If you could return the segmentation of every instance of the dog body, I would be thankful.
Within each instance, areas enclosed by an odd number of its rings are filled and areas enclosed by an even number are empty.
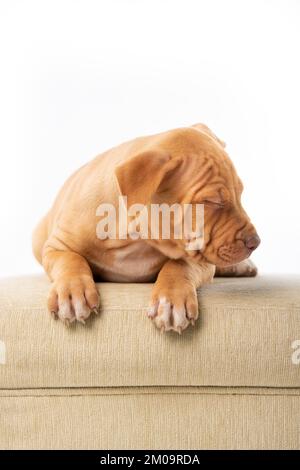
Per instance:
[[[198,311],[196,288],[204,283],[212,280],[216,267],[222,275],[255,275],[256,269],[247,258],[260,242],[254,228],[240,203],[242,185],[225,150],[225,145],[204,125],[198,124],[191,127],[176,129],[153,136],[141,137],[116,147],[100,155],[81,168],[68,179],[59,193],[51,210],[36,228],[33,238],[33,248],[35,256],[44,267],[53,283],[48,300],[48,309],[67,324],[75,320],[84,322],[99,305],[99,296],[93,280],[95,276],[103,280],[118,282],[147,282],[156,280],[148,313],[158,327],[165,330],[175,330],[180,332],[197,319]],[[204,244],[201,249],[187,250],[187,238],[175,239],[172,234],[169,239],[157,238],[136,239],[117,237],[101,239],[97,235],[98,207],[102,204],[109,204],[116,208],[117,220],[120,215],[120,195],[126,196],[128,207],[134,204],[142,204],[146,207],[152,204],[204,204],[205,211]]]

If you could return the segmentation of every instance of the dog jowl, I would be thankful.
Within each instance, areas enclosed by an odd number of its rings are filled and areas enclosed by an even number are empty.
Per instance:
[[[50,210],[37,227],[33,236],[33,248],[35,256],[43,266],[52,283],[48,299],[48,308],[52,315],[67,324],[77,321],[84,323],[93,311],[97,313],[99,306],[99,294],[93,279],[116,282],[146,282],[155,281],[149,305],[148,314],[158,328],[165,331],[172,330],[180,333],[197,320],[199,312],[196,288],[211,281],[215,275],[252,276],[256,274],[256,268],[248,258],[261,242],[241,203],[242,183],[225,149],[225,144],[204,125],[198,124],[190,127],[181,128],[127,142],[100,155],[72,175],[63,186]],[[99,224],[103,215],[98,207],[111,207],[116,222],[114,231],[108,230],[108,236],[99,236]],[[166,221],[161,207],[173,208],[168,215],[169,230],[166,234],[158,220]],[[186,227],[187,207],[190,207],[190,224]],[[202,216],[197,219],[198,207],[203,207]],[[158,208],[159,215],[153,215],[153,207]],[[126,201],[126,207],[120,205],[120,201]],[[180,207],[180,211],[176,212],[173,207]]]

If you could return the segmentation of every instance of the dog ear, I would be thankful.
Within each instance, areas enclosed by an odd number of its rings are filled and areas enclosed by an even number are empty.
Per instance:
[[[224,148],[226,148],[226,143],[215,135],[211,130],[209,127],[202,123],[198,123],[191,126],[192,127],[203,133],[208,135],[214,139]]]
[[[181,159],[173,158],[166,152],[150,150],[140,153],[121,164],[116,167],[115,172],[121,194],[127,197],[127,202],[128,206],[136,203],[147,204],[153,199],[155,193],[159,193],[167,190],[170,183],[169,179],[173,174],[181,163]]]

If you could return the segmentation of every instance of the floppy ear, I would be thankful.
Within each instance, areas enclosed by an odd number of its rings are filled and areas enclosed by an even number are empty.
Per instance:
[[[153,150],[140,153],[116,167],[115,174],[119,185],[120,191],[123,196],[127,196],[127,202],[128,206],[137,203],[146,204],[150,202],[154,194],[160,192],[167,190],[169,178],[180,164],[181,160],[176,158],[172,159],[170,155],[166,152]]]
[[[200,123],[198,123],[191,126],[199,131],[208,135],[219,142],[222,147],[224,148],[226,147],[226,143],[222,140],[217,137],[211,130],[209,127],[204,124]]]

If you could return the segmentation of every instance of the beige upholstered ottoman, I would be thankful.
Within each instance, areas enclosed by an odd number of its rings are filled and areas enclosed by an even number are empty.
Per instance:
[[[300,357],[295,340],[300,340],[300,277],[261,277],[249,279],[219,279],[199,291],[201,314],[197,327],[188,329],[181,337],[175,334],[160,334],[146,317],[145,312],[151,289],[149,284],[120,284],[104,283],[99,285],[102,299],[102,313],[84,325],[79,324],[68,328],[50,318],[44,309],[49,283],[44,276],[5,279],[0,282],[0,448],[34,448],[163,449],[276,448],[291,449],[300,448]]]

